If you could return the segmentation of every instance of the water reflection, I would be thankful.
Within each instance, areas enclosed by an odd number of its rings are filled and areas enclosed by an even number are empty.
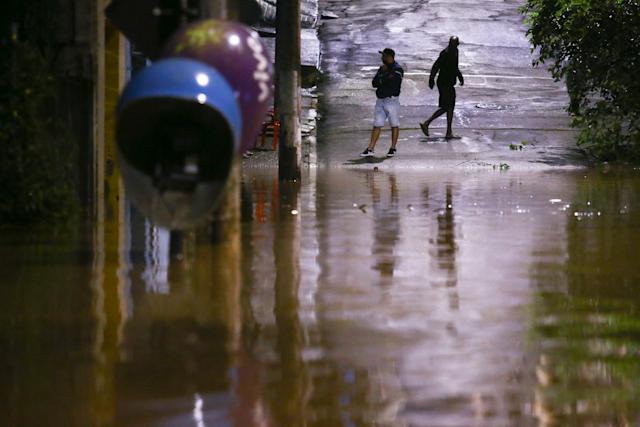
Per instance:
[[[572,203],[572,212],[602,212],[593,216],[574,215],[567,225],[566,261],[561,274],[546,264],[539,267],[545,276],[559,277],[554,287],[549,286],[549,280],[540,280],[534,304],[534,333],[537,350],[541,353],[537,362],[536,414],[543,425],[640,425],[640,364],[637,359],[640,354],[640,297],[638,291],[640,284],[640,269],[637,264],[639,221],[637,214],[640,184],[637,174],[620,173],[615,171],[602,175],[590,174],[577,182],[577,193]]]
[[[184,258],[168,264],[169,292],[149,292],[147,277],[143,274],[132,286],[134,312],[126,324],[124,338],[120,346],[120,356],[116,371],[117,406],[118,410],[116,421],[117,425],[148,425],[150,420],[161,419],[170,425],[184,425],[192,419],[195,398],[202,423],[206,424],[224,419],[228,416],[228,405],[232,400],[229,392],[234,384],[229,371],[233,365],[239,343],[239,291],[240,287],[239,264],[239,238],[214,245],[209,244],[206,238],[202,242],[196,235],[183,236]]]
[[[144,225],[145,247],[144,251],[145,261],[145,269],[142,274],[142,278],[146,285],[146,292],[151,293],[167,294],[170,292],[168,276],[168,272],[170,256],[171,235],[169,231],[153,225],[148,221],[144,221]]]
[[[438,210],[437,215],[437,234],[435,242],[435,260],[439,269],[444,273],[444,287],[451,288],[449,291],[449,305],[452,310],[459,310],[459,296],[455,288],[457,284],[457,277],[456,250],[457,252],[455,221],[453,193],[453,186],[450,184],[445,184],[445,196],[444,207]]]
[[[276,275],[275,284],[275,301],[274,310],[277,333],[276,347],[279,370],[277,378],[272,384],[272,408],[276,425],[299,425],[305,418],[307,376],[303,357],[304,335],[299,317],[299,290],[301,277],[300,262],[300,206],[299,199],[300,183],[279,183],[279,196],[275,205],[275,216],[273,249]]]
[[[228,426],[635,425],[640,423],[640,370],[637,362],[640,349],[640,271],[635,261],[640,233],[640,177],[635,173],[524,173],[317,170],[298,184],[279,184],[269,171],[247,172],[243,185],[243,223],[227,226],[223,239],[212,244],[210,229],[176,236],[152,227],[133,212],[123,208],[107,223],[64,232],[7,230],[0,237],[0,266],[5,275],[0,290],[0,361],[6,373],[0,377],[0,424],[15,426],[49,425],[160,426]]]
[[[46,425],[47,420],[68,420],[67,426],[81,426],[83,419],[91,420],[101,416],[94,412],[99,398],[96,388],[98,365],[94,357],[96,321],[92,312],[93,294],[89,285],[92,276],[91,229],[53,231],[44,229],[30,230],[13,230],[4,228],[2,235],[3,243],[0,247],[0,270],[2,274],[0,289],[0,364],[2,371],[0,378],[0,424],[10,426]]]
[[[382,282],[389,284],[391,280],[385,280],[393,277],[396,262],[395,247],[400,238],[400,217],[398,207],[398,190],[395,174],[390,174],[386,175],[379,172],[367,172],[367,185],[371,193],[373,216],[374,240],[372,254],[375,260],[374,270],[379,271]],[[382,199],[380,184],[377,180],[386,181],[388,189],[387,193],[388,201]]]

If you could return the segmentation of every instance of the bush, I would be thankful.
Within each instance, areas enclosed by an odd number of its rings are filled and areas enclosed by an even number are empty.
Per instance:
[[[50,63],[43,52],[32,43],[15,41],[0,46],[0,57],[5,58],[0,64],[0,222],[31,222],[41,220],[67,218],[76,211],[77,205],[71,172],[73,161],[73,145],[67,133],[55,120],[55,92],[56,82],[49,71]]]
[[[580,128],[578,143],[601,160],[640,160],[640,2],[636,0],[528,0],[523,8],[529,27],[528,34],[533,45],[540,53],[535,65],[550,62],[549,69],[555,79],[565,79],[570,98],[569,112],[574,116],[573,125]]]

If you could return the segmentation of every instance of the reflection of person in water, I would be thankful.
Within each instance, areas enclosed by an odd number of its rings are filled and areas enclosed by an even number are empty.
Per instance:
[[[433,120],[446,113],[447,123],[447,128],[446,139],[453,138],[452,125],[453,115],[456,99],[455,85],[458,79],[462,87],[464,84],[464,79],[458,67],[458,51],[459,39],[454,36],[450,38],[448,47],[442,51],[432,67],[429,80],[429,87],[433,90],[436,74],[437,76],[437,85],[439,93],[439,109],[428,119],[424,122],[419,124],[425,136],[429,136],[429,126]]]
[[[453,206],[452,189],[450,185],[446,185],[446,203],[444,211],[439,214],[437,218],[438,225],[437,240],[437,256],[439,268],[450,273],[455,274],[456,262],[455,224],[453,210]],[[447,283],[449,286],[449,279]]]
[[[372,252],[376,260],[374,269],[380,272],[381,277],[393,277],[397,257],[394,254],[395,247],[399,241],[400,227],[400,217],[398,207],[398,193],[396,179],[395,175],[388,175],[388,180],[390,193],[389,198],[389,203],[385,204],[382,199],[380,189],[375,181],[384,178],[383,174],[373,172],[368,175],[372,198],[372,202],[374,221],[374,244]]]
[[[454,205],[451,185],[447,185],[446,190],[445,207],[438,212],[437,221],[437,233],[435,243],[435,259],[438,269],[444,273],[445,277],[445,286],[449,288],[455,288],[457,284],[456,254],[457,250],[455,228]],[[457,310],[459,305],[459,299],[456,290],[451,291],[449,304],[451,308]]]

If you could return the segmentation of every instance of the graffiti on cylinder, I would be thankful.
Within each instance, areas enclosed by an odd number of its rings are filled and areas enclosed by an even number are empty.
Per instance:
[[[265,46],[255,31],[239,23],[210,19],[189,24],[179,30],[170,37],[163,49],[162,57],[182,57],[200,61],[218,70],[226,79],[235,91],[243,118],[243,126],[240,147],[243,153],[254,147],[256,138],[260,131],[262,122],[271,106],[273,91],[273,68]]]
[[[269,72],[269,62],[264,53],[264,46],[257,39],[254,32],[254,34],[246,39],[247,44],[252,50],[257,63],[256,70],[254,73],[254,78],[259,85],[261,91],[257,101],[263,103],[270,98],[272,94],[270,85],[272,78]]]

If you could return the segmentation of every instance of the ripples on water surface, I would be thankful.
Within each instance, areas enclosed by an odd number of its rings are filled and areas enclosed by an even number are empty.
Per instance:
[[[604,174],[597,172],[377,172],[361,170],[313,170],[301,186],[277,184],[268,172],[248,172],[243,190],[243,225],[223,244],[210,245],[206,233],[187,233],[182,240],[151,226],[128,208],[113,213],[105,225],[64,231],[4,230],[0,239],[0,264],[3,275],[0,297],[1,426],[77,425],[158,426],[519,426],[531,425],[620,426],[640,425],[640,267],[637,257],[640,239],[640,179],[637,171]],[[170,256],[179,246],[182,256]]]

